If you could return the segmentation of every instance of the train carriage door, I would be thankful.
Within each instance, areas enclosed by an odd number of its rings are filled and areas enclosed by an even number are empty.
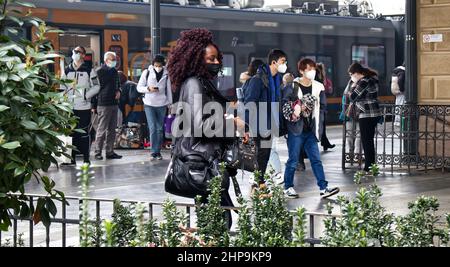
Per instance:
[[[100,33],[97,31],[92,31],[77,29],[65,29],[64,32],[59,34],[59,49],[61,54],[65,56],[64,61],[64,66],[68,66],[72,61],[72,51],[78,46],[83,46],[86,50],[86,55],[84,61],[87,66],[94,68],[98,66],[102,58],[101,52],[100,39]]]
[[[117,57],[117,69],[122,71],[129,76],[131,75],[128,71],[128,32],[121,30],[104,30],[104,51],[111,51],[116,53]]]

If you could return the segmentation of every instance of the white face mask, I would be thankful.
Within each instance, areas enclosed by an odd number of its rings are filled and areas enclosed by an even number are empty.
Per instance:
[[[316,70],[313,70],[309,71],[305,73],[305,77],[310,80],[315,80],[316,74]]]
[[[161,73],[159,72],[163,71],[163,67],[154,67],[154,68],[157,73]]]
[[[286,63],[279,65],[277,69],[278,72],[281,73],[286,73],[287,69],[287,63]]]
[[[81,59],[81,55],[78,53],[73,53],[72,58],[74,62],[79,62]]]

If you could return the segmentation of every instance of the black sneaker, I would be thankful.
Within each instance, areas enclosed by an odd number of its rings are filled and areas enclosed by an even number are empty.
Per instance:
[[[76,161],[72,161],[69,163],[63,163],[59,165],[63,166],[76,166]]]
[[[101,154],[96,154],[95,157],[96,160],[103,160],[103,158]]]
[[[156,159],[159,160],[163,160],[163,158],[161,154],[162,153],[156,153]]]
[[[157,153],[152,153],[151,156],[151,161],[153,161],[157,160]]]
[[[114,153],[110,155],[108,155],[107,154],[106,159],[121,159],[122,157],[122,156],[115,153]]]
[[[321,190],[320,193],[321,198],[328,198],[339,193],[340,191],[341,190],[337,187],[335,188],[326,188],[325,190]]]

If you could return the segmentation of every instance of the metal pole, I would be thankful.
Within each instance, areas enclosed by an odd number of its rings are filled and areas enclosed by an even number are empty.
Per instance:
[[[418,132],[419,128],[418,123],[417,109],[418,97],[418,75],[417,64],[418,60],[417,39],[417,0],[408,0],[406,3],[406,47],[405,51],[406,73],[406,88],[405,92],[407,108],[409,109],[404,122],[408,126],[404,125],[403,127],[408,128],[407,138],[405,140],[405,148],[404,150],[407,155],[413,155],[417,154],[418,140],[419,137]]]
[[[417,78],[417,62],[418,58],[417,47],[417,9],[416,0],[407,0],[406,3],[406,49],[405,53],[406,67],[406,98],[408,104],[417,104],[418,97]]]
[[[153,57],[158,54],[160,54],[160,50],[161,46],[160,47],[161,37],[160,15],[160,0],[151,0],[151,35],[152,41],[151,45],[152,55]]]

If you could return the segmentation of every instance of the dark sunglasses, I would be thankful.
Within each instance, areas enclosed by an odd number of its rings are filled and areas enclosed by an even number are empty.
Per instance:
[[[73,50],[74,53],[79,54],[84,54],[82,51],[78,50]]]

